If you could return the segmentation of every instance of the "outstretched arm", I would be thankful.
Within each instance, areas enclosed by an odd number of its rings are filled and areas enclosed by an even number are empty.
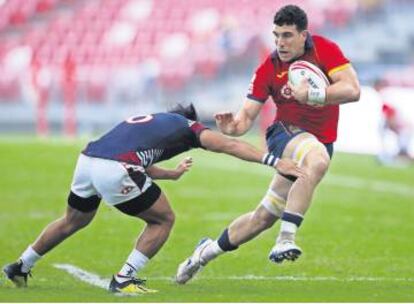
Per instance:
[[[153,179],[159,179],[176,180],[180,178],[183,174],[189,170],[192,165],[192,159],[191,157],[187,157],[181,161],[177,166],[175,169],[165,169],[154,165],[146,169],[146,173]]]
[[[200,133],[200,141],[203,147],[213,152],[224,153],[234,156],[240,159],[252,162],[261,163],[271,166],[276,169],[280,173],[299,177],[303,175],[303,171],[290,159],[279,159],[270,154],[260,151],[253,146],[246,142],[231,138],[226,137],[219,133],[208,129],[205,130]]]
[[[215,116],[217,126],[223,134],[234,136],[238,136],[242,135],[248,131],[251,127],[255,119],[259,113],[263,104],[258,102],[247,99],[244,103],[242,108],[240,109],[235,118],[231,112],[227,112],[217,113]]]

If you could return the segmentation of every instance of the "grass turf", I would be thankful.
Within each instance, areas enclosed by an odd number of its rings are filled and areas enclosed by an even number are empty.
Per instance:
[[[148,280],[148,287],[158,289],[160,293],[134,297],[117,297],[104,290],[82,282],[65,272],[54,267],[54,263],[67,263],[108,278],[121,267],[144,224],[102,204],[95,219],[91,225],[63,243],[43,258],[34,269],[34,276],[26,289],[16,289],[3,280],[0,286],[0,301],[7,302],[324,302],[414,302],[414,247],[413,243],[414,227],[410,222],[414,217],[414,167],[404,169],[380,167],[373,157],[336,153],[329,172],[315,194],[313,204],[296,239],[305,252],[297,262],[279,266],[269,263],[267,256],[278,230],[279,223],[235,252],[225,255],[208,265],[196,280],[182,287],[172,282],[178,264],[189,255],[200,238],[204,236],[217,237],[234,218],[256,207],[267,187],[273,171],[266,167],[240,161],[227,156],[201,151],[193,151],[160,165],[173,167],[183,156],[192,155],[195,162],[192,170],[176,182],[170,181],[158,182],[169,198],[177,217],[176,224],[168,242],[140,275]],[[1,191],[0,236],[0,265],[13,261],[37,236],[46,224],[63,214],[76,159],[84,144],[76,141],[2,140],[0,144]]]

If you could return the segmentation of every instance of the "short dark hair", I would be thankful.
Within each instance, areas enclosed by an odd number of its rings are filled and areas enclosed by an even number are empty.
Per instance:
[[[298,31],[302,31],[307,29],[308,25],[308,21],[307,16],[304,10],[299,7],[295,5],[286,5],[278,10],[275,14],[273,23],[278,26],[289,25],[296,25]]]
[[[194,106],[193,103],[191,103],[187,106],[183,106],[182,104],[178,104],[168,111],[168,113],[172,113],[179,114],[187,118],[188,119],[196,121],[198,120],[198,115]]]

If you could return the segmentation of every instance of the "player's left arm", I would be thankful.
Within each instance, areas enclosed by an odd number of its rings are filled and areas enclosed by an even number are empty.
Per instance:
[[[149,167],[146,169],[146,173],[153,179],[158,179],[175,180],[179,179],[182,175],[190,169],[192,165],[192,159],[191,157],[187,157],[181,161],[177,166],[175,169],[165,169],[154,165]]]
[[[360,97],[360,85],[358,79],[357,74],[351,64],[347,64],[344,68],[329,74],[332,84],[326,88],[326,99],[325,104],[330,105],[344,104],[345,103],[358,101]]]

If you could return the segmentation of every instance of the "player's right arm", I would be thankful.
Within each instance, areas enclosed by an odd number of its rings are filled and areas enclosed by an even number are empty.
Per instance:
[[[246,142],[224,136],[219,133],[206,128],[200,133],[199,139],[202,146],[208,150],[215,152],[228,154],[244,160],[258,163],[262,163],[271,166],[276,169],[279,173],[287,175],[292,175],[296,177],[301,177],[305,174],[300,168],[296,166],[295,162],[290,159],[279,159],[270,154],[260,151],[253,146]]]
[[[263,105],[262,103],[246,99],[242,107],[237,114],[235,118],[232,112],[224,112],[215,114],[216,125],[223,134],[234,136],[240,136],[246,133],[251,127],[254,121],[258,115]]]

